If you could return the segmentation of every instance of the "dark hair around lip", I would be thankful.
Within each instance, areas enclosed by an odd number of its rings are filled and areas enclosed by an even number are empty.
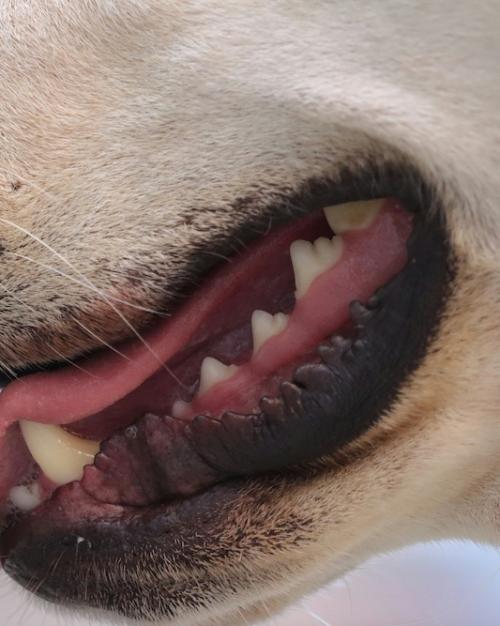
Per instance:
[[[36,593],[50,600],[110,609],[132,617],[146,616],[140,607],[125,601],[124,595],[142,597],[144,590],[128,581],[127,585],[100,593],[98,588],[85,590],[78,584],[73,584],[74,555],[77,547],[81,565],[88,571],[98,563],[104,568],[125,553],[147,555],[152,541],[167,557],[174,545],[169,539],[186,537],[184,557],[190,561],[192,536],[204,536],[223,526],[235,499],[241,495],[267,489],[266,485],[285,484],[301,478],[294,471],[299,463],[304,477],[315,471],[313,461],[340,449],[374,424],[396,399],[401,384],[423,359],[435,333],[453,277],[453,261],[436,196],[413,168],[385,166],[357,176],[346,171],[341,177],[345,181],[344,194],[330,191],[328,182],[310,182],[301,196],[297,195],[293,202],[305,197],[311,210],[322,204],[385,195],[398,195],[418,215],[418,224],[410,243],[410,261],[404,270],[383,290],[368,313],[356,305],[353,312],[360,334],[357,341],[328,343],[321,349],[323,363],[300,368],[281,396],[271,403],[264,402],[261,415],[231,419],[224,432],[201,417],[179,436],[179,443],[203,465],[212,471],[212,478],[190,497],[179,498],[178,484],[173,483],[162,493],[166,503],[141,508],[107,505],[94,499],[77,482],[62,488],[36,511],[20,520],[1,536],[1,551],[6,572],[26,586],[36,581]],[[362,394],[354,394],[346,380],[356,376],[367,383]],[[257,424],[261,435],[254,449],[247,442]],[[169,615],[169,605],[149,607],[157,614]],[[172,521],[185,519],[186,514],[196,520],[185,527]],[[48,577],[47,564],[55,561],[59,564],[53,575]],[[287,444],[275,447],[281,433]],[[83,506],[87,512],[85,520],[77,515]],[[332,379],[341,384],[332,389]],[[317,427],[316,433],[310,426],[313,421]],[[226,454],[232,446],[235,455]],[[259,484],[257,491],[247,488]],[[384,353],[383,364],[378,349]],[[224,446],[216,446],[224,439]]]
[[[115,589],[104,597],[97,588],[90,594],[71,582],[76,544],[83,565],[112,563],[125,551],[129,554],[147,554],[152,541],[167,556],[173,545],[171,539],[186,537],[184,558],[190,559],[192,537],[201,537],[223,526],[234,502],[256,480],[262,485],[283,484],[300,478],[295,471],[299,465],[304,476],[314,472],[315,461],[334,453],[364,432],[395,402],[401,385],[422,360],[439,326],[440,316],[453,281],[453,259],[439,211],[430,216],[421,213],[409,244],[409,259],[405,268],[373,298],[367,308],[353,303],[352,313],[359,335],[352,340],[335,339],[321,347],[322,362],[298,368],[292,382],[285,383],[280,398],[263,402],[261,415],[228,417],[226,428],[219,428],[220,421],[201,418],[179,431],[177,445],[184,449],[184,462],[210,478],[194,490],[194,495],[182,498],[176,479],[160,486],[165,503],[140,507],[113,505],[99,502],[86,491],[83,483],[74,483],[58,490],[53,497],[2,535],[1,550],[6,571],[23,585],[35,579],[38,594],[47,599],[107,608],[135,618],[146,615],[122,599],[122,593],[142,594],[141,589],[128,583],[128,591]],[[53,576],[47,576],[47,564],[56,560],[59,566]],[[116,433],[116,449],[119,453],[121,433]],[[163,605],[155,608],[161,614],[169,608]],[[185,520],[186,527],[174,521]]]
[[[166,416],[146,415],[132,426],[115,432],[102,448],[102,457],[97,455],[95,466],[87,468],[82,483],[87,492],[103,502],[122,503],[142,506],[194,494],[228,478],[247,477],[270,472],[281,472],[332,454],[361,435],[389,409],[406,377],[419,365],[433,336],[451,279],[448,244],[443,231],[435,220],[419,219],[407,246],[409,256],[405,268],[373,296],[367,306],[355,301],[350,306],[355,335],[348,338],[336,336],[319,347],[320,360],[299,366],[290,382],[283,382],[278,397],[261,399],[261,413],[246,415],[227,412],[220,417],[199,416],[189,423]],[[155,445],[157,440],[170,442],[167,447]]]
[[[407,158],[399,154],[386,158],[383,153],[394,154],[393,148],[382,145],[373,154],[367,153],[356,158],[356,167],[343,166],[332,177],[310,178],[298,183],[293,189],[276,189],[271,197],[259,195],[236,198],[231,205],[236,209],[249,206],[249,215],[242,220],[236,221],[232,229],[221,234],[215,233],[211,241],[193,243],[188,261],[169,282],[171,295],[168,300],[158,305],[158,310],[171,312],[191,294],[194,285],[198,285],[205,275],[226,258],[234,254],[236,241],[238,249],[266,233],[271,226],[278,226],[294,220],[329,205],[389,196],[398,197],[407,209],[416,213],[425,213],[438,210],[437,194],[432,185]],[[67,365],[67,361],[57,361],[52,358],[46,361],[25,363],[24,367],[11,368],[9,363],[0,364],[0,389],[19,377],[32,373],[56,370]],[[77,362],[79,357],[88,357],[103,350],[100,345],[81,353],[66,355]],[[146,331],[152,322],[149,318],[145,325],[138,325],[138,331]],[[120,341],[127,339],[126,333]],[[129,332],[129,339],[135,337]]]

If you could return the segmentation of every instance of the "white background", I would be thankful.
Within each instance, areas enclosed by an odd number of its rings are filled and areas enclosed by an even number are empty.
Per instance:
[[[283,615],[261,626],[500,626],[500,552],[494,549],[459,543],[444,543],[431,546],[417,546],[370,561],[357,571],[326,589],[303,601]],[[25,592],[20,592],[3,576],[0,581],[0,626],[88,626],[95,623],[86,618],[79,618],[72,621],[42,610]]]

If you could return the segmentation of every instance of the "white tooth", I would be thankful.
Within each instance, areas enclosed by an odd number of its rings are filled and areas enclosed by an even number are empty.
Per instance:
[[[99,443],[81,438],[67,432],[59,426],[43,424],[29,421],[20,421],[20,428],[29,451],[45,475],[56,484],[62,485],[82,478],[84,466],[93,463],[95,456],[99,450]]]
[[[265,342],[270,338],[282,332],[286,327],[288,320],[288,316],[283,313],[277,313],[273,315],[267,312],[260,310],[255,310],[252,315],[251,319],[251,323],[253,339],[253,350],[255,354]]]
[[[290,247],[290,255],[294,271],[296,291],[296,297],[299,298],[307,291],[307,289],[319,272],[313,245],[311,242],[303,240],[295,240]]]
[[[297,240],[292,243],[290,247],[290,254],[295,276],[296,294],[297,299],[301,298],[307,291],[309,287],[316,277],[336,264],[340,257],[342,252],[342,241],[341,237],[333,237],[331,240],[323,237],[318,239],[313,243],[302,240]]]
[[[339,259],[341,252],[342,238],[336,237],[329,239],[325,237],[322,237],[315,240],[313,244],[317,257],[325,268],[326,269],[334,265]]]
[[[171,413],[174,418],[181,418],[185,416],[188,409],[190,405],[189,403],[179,399],[173,403]]]
[[[236,372],[238,368],[236,365],[226,365],[214,358],[210,357],[205,357],[201,365],[199,389],[198,392],[198,396],[203,394],[216,384],[231,377]]]
[[[366,228],[371,225],[384,203],[386,198],[372,200],[347,203],[327,207],[323,209],[325,216],[330,227],[336,234],[341,234],[353,230],[360,230]]]
[[[34,482],[29,485],[18,486],[11,488],[9,495],[10,499],[16,508],[20,509],[23,512],[28,512],[40,505],[42,501],[40,486],[38,482]]]

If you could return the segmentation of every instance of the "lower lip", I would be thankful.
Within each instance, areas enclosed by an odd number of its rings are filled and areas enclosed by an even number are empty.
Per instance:
[[[205,319],[220,325],[220,305],[227,293],[241,293],[241,275],[232,269],[213,275],[194,300],[188,303],[173,317],[185,319],[178,332],[172,332],[173,320],[162,323],[147,334],[147,341],[154,346],[155,357],[138,342],[129,343],[119,348],[130,360],[124,362],[114,353],[93,357],[84,363],[85,369],[104,383],[96,386],[93,376],[85,377],[69,368],[58,372],[34,374],[11,384],[2,394],[0,405],[1,424],[4,429],[19,418],[48,423],[70,424],[75,432],[95,438],[105,438],[118,428],[132,422],[147,411],[168,415],[177,392],[172,384],[170,370],[158,369],[158,358],[173,367],[172,360],[176,351],[200,340],[206,332],[197,321],[203,314]],[[281,341],[271,340],[226,384],[221,383],[203,397],[203,402],[193,402],[190,415],[208,412],[216,415],[227,409],[247,411],[254,409],[262,393],[274,391],[262,381],[275,375],[274,383],[286,374],[286,365],[296,366],[301,356],[308,355],[319,341],[344,323],[348,317],[348,303],[353,299],[366,300],[374,290],[402,268],[406,259],[405,243],[411,228],[411,217],[400,209],[393,201],[371,230],[369,237],[356,232],[346,235],[346,242],[352,249],[352,262],[341,276],[327,273],[316,280],[306,298],[296,304],[288,329],[282,334]],[[313,239],[325,229],[315,216],[311,216],[300,223],[280,230],[263,243],[243,256],[243,261],[252,266],[253,274],[266,276],[267,257],[277,250],[285,250],[283,270],[284,282],[293,288],[293,279],[288,258],[288,245],[299,236]],[[5,464],[0,474],[0,489],[4,484],[4,493],[24,475],[33,470],[32,461],[15,429],[9,429],[0,445],[6,452],[6,459],[14,445],[19,451],[14,464]],[[375,267],[376,283],[365,270],[367,260],[378,259],[381,247],[379,230],[386,249],[394,247],[394,255],[386,267]],[[258,307],[251,297],[245,299],[244,306],[235,306],[247,325],[251,310]],[[55,486],[46,480],[42,485],[44,498],[50,495]],[[92,412],[102,401],[104,394],[111,405],[102,410]],[[340,292],[345,303],[340,309],[337,300]],[[195,359],[193,371],[197,370],[200,361]],[[81,421],[90,406],[91,414]],[[161,388],[171,390],[170,394],[160,392]],[[121,400],[124,387],[129,393]],[[101,386],[107,387],[106,394],[101,393]],[[356,281],[348,280],[351,275],[356,275]],[[314,330],[304,334],[303,328]]]

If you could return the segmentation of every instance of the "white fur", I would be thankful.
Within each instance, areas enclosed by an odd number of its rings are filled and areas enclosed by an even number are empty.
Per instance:
[[[461,262],[460,281],[439,339],[439,353],[427,359],[384,427],[389,437],[356,465],[296,492],[280,514],[297,510],[316,493],[315,534],[303,549],[278,555],[271,565],[282,577],[273,585],[257,583],[269,565],[261,554],[253,563],[256,585],[224,603],[215,598],[210,614],[180,616],[176,624],[238,623],[237,606],[252,619],[258,616],[257,598],[265,598],[274,608],[338,575],[375,552],[418,540],[459,535],[500,543],[500,355],[497,325],[500,311],[500,80],[500,10],[497,2],[335,0],[59,1],[47,2],[0,2],[0,241],[7,250],[0,262],[0,281],[7,294],[0,302],[0,360],[15,367],[31,359],[50,360],[54,355],[16,324],[52,330],[57,349],[69,358],[96,343],[75,324],[74,318],[112,341],[130,333],[105,300],[110,297],[153,308],[161,306],[165,290],[192,247],[246,218],[283,190],[293,190],[312,177],[329,175],[366,153],[407,156],[437,186],[443,198],[453,243]],[[134,323],[144,320],[138,309],[118,303],[118,309]],[[68,264],[25,234],[27,229],[69,260]],[[255,197],[252,206],[235,210],[235,199]],[[70,320],[60,315],[62,307],[71,308]],[[97,291],[91,292],[83,279],[90,278]]]

